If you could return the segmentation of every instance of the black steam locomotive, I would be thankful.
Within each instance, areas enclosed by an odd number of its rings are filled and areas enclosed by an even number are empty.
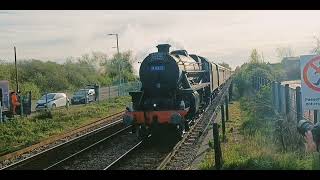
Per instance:
[[[139,74],[142,86],[140,91],[128,93],[132,96],[132,107],[128,107],[123,119],[126,124],[133,124],[140,139],[146,138],[150,134],[157,137],[172,133],[180,139],[184,131],[189,129],[189,125],[195,118],[199,114],[200,114],[215,96],[219,89],[231,75],[231,70],[218,65],[203,57],[191,53],[190,56],[186,50],[178,50],[169,52],[170,44],[161,44],[157,46],[159,52],[151,53],[145,58],[141,64]]]

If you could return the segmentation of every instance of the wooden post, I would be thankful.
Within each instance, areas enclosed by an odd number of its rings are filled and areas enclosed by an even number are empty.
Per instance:
[[[230,120],[229,119],[229,112],[228,105],[229,101],[228,100],[228,96],[225,96],[225,101],[226,115],[226,121]]]
[[[24,98],[21,94],[20,99],[20,115],[22,118],[23,114],[23,106]]]
[[[232,101],[232,94],[233,88],[233,84],[231,81],[229,88],[229,101]]]
[[[218,125],[217,123],[213,123],[213,135],[214,145],[215,161],[215,167],[217,170],[221,169],[222,165],[222,155],[220,143],[219,136],[219,130]]]
[[[290,102],[289,99],[290,101],[289,94],[289,84],[285,84],[285,114],[288,115],[290,111],[289,106],[290,106]]]
[[[298,87],[296,89],[296,107],[297,117],[297,121],[298,123],[301,119],[302,121],[302,104],[301,93],[301,89],[302,88]]]
[[[222,103],[221,108],[221,114],[222,128],[222,141],[225,141],[225,117],[224,106]]]

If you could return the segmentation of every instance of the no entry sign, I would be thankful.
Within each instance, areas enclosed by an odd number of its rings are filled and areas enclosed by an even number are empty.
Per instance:
[[[301,86],[302,104],[302,108],[305,110],[313,110],[320,109],[320,56],[310,55],[306,55],[304,56],[300,56],[301,78]]]

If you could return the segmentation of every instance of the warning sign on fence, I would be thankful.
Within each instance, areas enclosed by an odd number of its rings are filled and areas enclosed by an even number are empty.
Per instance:
[[[302,104],[302,108],[305,110],[311,110],[320,109],[320,56],[310,55],[306,55],[304,56],[300,56],[301,78],[301,88]]]

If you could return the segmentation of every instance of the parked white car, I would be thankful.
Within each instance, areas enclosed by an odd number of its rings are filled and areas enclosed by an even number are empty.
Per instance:
[[[65,93],[48,93],[47,95],[43,95],[37,102],[36,109],[37,111],[43,109],[45,109],[47,107],[52,109],[53,108],[65,106],[71,102]],[[46,103],[47,101],[47,105]]]

